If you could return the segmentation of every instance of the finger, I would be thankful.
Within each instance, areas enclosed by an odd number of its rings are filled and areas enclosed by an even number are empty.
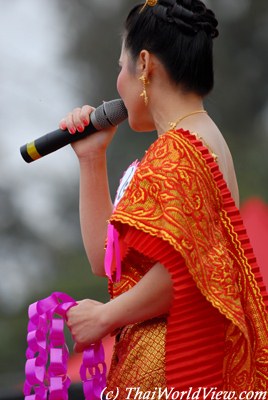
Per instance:
[[[71,318],[66,318],[66,324],[71,334],[72,334],[73,329],[73,325],[70,319]]]
[[[71,329],[70,313],[70,310],[68,310],[65,317],[65,321],[68,328]]]
[[[86,305],[88,304],[93,305],[97,305],[104,304],[96,300],[92,299],[83,299],[85,300],[77,301],[78,305],[80,304],[84,304]]]
[[[79,353],[83,352],[85,348],[82,344],[76,343],[74,345],[74,352]]]
[[[73,122],[78,132],[83,132],[85,126],[81,118],[81,108],[75,108],[73,111],[73,116],[72,114],[73,120]]]
[[[77,304],[68,309],[68,311],[66,313],[66,322],[68,327],[72,325],[72,318],[74,314],[75,316],[75,312],[74,308],[75,308],[79,305]]]
[[[62,119],[59,124],[59,128],[62,130],[66,130],[67,128],[66,122],[65,119]]]
[[[74,123],[73,116],[73,112],[70,112],[65,118],[65,120],[66,126],[68,130],[71,134],[74,134],[76,131],[76,127]]]
[[[81,115],[80,117],[84,125],[84,126],[88,126],[90,121],[90,115],[94,110],[94,108],[88,105],[84,105],[81,110]]]
[[[96,300],[92,300],[95,305],[102,305],[103,303]]]

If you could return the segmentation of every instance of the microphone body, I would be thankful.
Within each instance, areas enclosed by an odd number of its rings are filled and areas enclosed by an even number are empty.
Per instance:
[[[108,102],[104,102],[101,106],[97,107],[90,115],[90,123],[81,133],[71,134],[66,130],[58,129],[42,136],[32,142],[23,145],[20,149],[21,155],[26,162],[29,163],[36,160],[61,148],[75,141],[80,140],[90,135],[103,129],[118,125],[126,119],[128,115],[126,107],[121,99],[117,99]]]

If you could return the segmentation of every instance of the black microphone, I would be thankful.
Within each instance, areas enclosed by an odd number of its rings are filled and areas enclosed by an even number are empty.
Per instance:
[[[90,123],[81,133],[71,134],[66,130],[58,129],[46,134],[35,140],[20,147],[21,155],[26,162],[29,163],[36,160],[61,148],[75,141],[80,140],[89,135],[109,127],[118,125],[125,120],[128,116],[127,110],[122,100],[120,99],[105,102],[93,111],[90,116]]]

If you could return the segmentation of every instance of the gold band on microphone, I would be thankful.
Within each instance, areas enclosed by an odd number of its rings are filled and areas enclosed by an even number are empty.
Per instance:
[[[30,156],[32,160],[36,160],[42,157],[38,152],[35,145],[35,142],[32,142],[27,144],[27,152],[29,156]]]

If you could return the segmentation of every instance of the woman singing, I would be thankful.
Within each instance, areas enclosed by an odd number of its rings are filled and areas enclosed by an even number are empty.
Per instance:
[[[94,274],[109,277],[110,302],[104,304],[88,299],[80,302],[68,312],[68,323],[78,352],[112,332],[116,338],[113,357],[107,383],[107,391],[119,388],[119,400],[126,398],[127,388],[139,388],[141,392],[170,388],[183,391],[210,388],[237,392],[268,390],[268,319],[265,303],[267,299],[261,277],[239,213],[239,195],[232,157],[223,136],[204,108],[203,100],[213,87],[213,40],[218,36],[217,23],[214,13],[199,0],[147,0],[145,4],[136,5],[129,13],[124,27],[117,89],[127,108],[129,125],[135,131],[157,131],[158,138],[149,148],[142,160],[131,165],[124,176],[114,205],[110,197],[106,166],[106,151],[117,128],[99,132],[73,144],[80,166],[80,212],[83,241]],[[68,114],[60,123],[60,128],[78,135],[89,123],[92,106],[83,106]]]

